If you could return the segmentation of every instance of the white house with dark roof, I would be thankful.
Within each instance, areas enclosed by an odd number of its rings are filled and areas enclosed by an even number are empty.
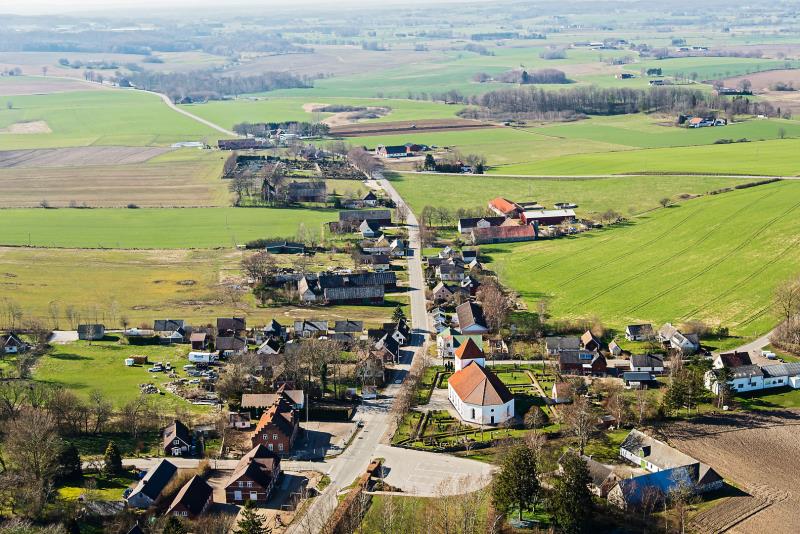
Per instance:
[[[462,334],[486,334],[490,331],[487,326],[482,307],[478,304],[473,302],[465,302],[456,307],[456,316],[458,320],[458,328]]]
[[[664,358],[658,355],[646,354],[644,355],[632,355],[630,359],[630,370],[634,372],[664,373]]]

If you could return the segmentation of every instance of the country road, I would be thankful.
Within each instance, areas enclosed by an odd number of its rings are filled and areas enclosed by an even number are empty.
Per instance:
[[[133,90],[156,95],[160,97],[165,104],[173,110],[198,122],[222,133],[234,137],[241,137],[233,131],[224,128],[210,121],[193,114],[186,110],[175,105],[167,95],[151,91],[132,89]]]

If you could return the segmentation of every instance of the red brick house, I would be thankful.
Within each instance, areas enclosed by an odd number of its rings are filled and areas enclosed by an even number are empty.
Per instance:
[[[289,454],[299,433],[299,415],[294,405],[283,392],[282,387],[272,406],[266,409],[259,420],[251,439],[253,447],[263,445],[266,449],[279,455]]]
[[[559,353],[558,359],[559,371],[563,374],[594,375],[604,375],[607,370],[607,362],[604,356],[596,351],[582,350],[566,350]]]
[[[247,501],[257,504],[266,504],[277,481],[281,474],[280,463],[280,458],[270,451],[263,445],[259,444],[241,458],[225,487],[226,502],[230,504],[243,504]]]
[[[195,475],[180,489],[168,510],[167,514],[192,519],[194,519],[206,512],[213,502],[213,490],[209,484],[203,479]]]

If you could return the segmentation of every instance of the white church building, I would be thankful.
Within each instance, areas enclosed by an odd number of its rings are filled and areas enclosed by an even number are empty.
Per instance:
[[[499,425],[515,416],[514,397],[502,381],[495,375],[484,367],[485,361],[481,352],[481,357],[460,358],[456,355],[456,371],[448,380],[448,395],[451,403],[465,422],[490,425]]]

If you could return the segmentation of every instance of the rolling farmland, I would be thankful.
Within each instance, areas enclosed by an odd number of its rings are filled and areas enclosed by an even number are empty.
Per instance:
[[[516,245],[482,247],[482,251],[492,258],[491,268],[532,307],[541,299],[548,299],[553,318],[601,318],[609,327],[620,328],[638,321],[679,323],[691,319],[700,319],[710,324],[729,327],[733,335],[748,336],[761,334],[774,324],[775,318],[771,310],[772,291],[779,282],[795,274],[800,254],[799,241],[800,183],[786,181],[704,198],[655,212],[635,219],[625,226],[587,233],[578,237]]]
[[[141,92],[117,90],[96,90],[36,95],[13,96],[8,98],[14,108],[0,111],[0,130],[16,124],[42,120],[53,133],[14,134],[10,133],[0,134],[0,145],[4,150],[99,145],[134,146],[162,146],[181,141],[198,141],[206,137],[216,139],[220,133],[198,122],[169,109],[158,96]],[[0,79],[0,88],[6,82]]]
[[[565,201],[576,202],[579,206],[578,213],[582,214],[614,209],[627,216],[658,207],[659,200],[666,197],[676,199],[680,194],[695,195],[745,182],[742,178],[683,176],[642,176],[595,178],[558,178],[508,177],[485,175],[443,175],[406,173],[392,175],[393,185],[417,214],[426,206],[445,207],[452,209],[485,207],[488,201],[498,196],[503,196],[513,200],[534,200],[548,206]]]
[[[320,232],[324,223],[338,218],[335,210],[239,208],[132,209],[76,209],[14,209],[0,210],[0,245],[25,245],[45,247],[86,248],[161,248],[167,249],[229,247],[259,238],[295,236],[301,222],[308,230]]]

